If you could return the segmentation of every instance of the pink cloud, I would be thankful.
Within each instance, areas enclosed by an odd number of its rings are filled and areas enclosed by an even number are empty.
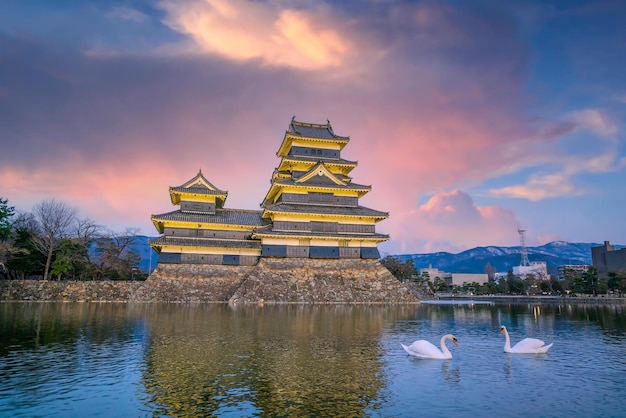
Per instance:
[[[347,58],[351,43],[340,32],[342,25],[333,24],[332,14],[327,8],[319,6],[314,10],[282,8],[270,3],[241,0],[208,0],[183,2],[165,1],[160,4],[167,11],[166,23],[179,32],[189,35],[196,43],[202,53],[213,53],[235,61],[258,59],[265,64],[293,67],[303,70],[315,70],[339,66]]]
[[[396,214],[396,220],[387,231],[392,235],[393,239],[387,246],[394,253],[447,251],[456,252],[477,246],[500,245],[516,245],[518,238],[517,230],[519,223],[512,211],[496,206],[477,206],[469,195],[458,190],[435,195],[415,210],[408,210]]]

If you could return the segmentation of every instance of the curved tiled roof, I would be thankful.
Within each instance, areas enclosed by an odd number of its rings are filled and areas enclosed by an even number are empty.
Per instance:
[[[371,190],[371,186],[358,184],[351,182],[341,185],[334,183],[324,176],[321,176],[319,181],[315,181],[317,177],[312,178],[304,182],[298,182],[292,178],[280,179],[276,179],[272,182],[277,185],[290,186],[311,187],[309,186],[323,187],[337,189],[337,188],[353,190]],[[338,178],[343,181],[341,177]]]
[[[268,205],[265,210],[269,211],[285,213],[295,213],[299,214],[303,213],[322,214],[346,216],[353,217],[368,216],[385,218],[389,216],[388,212],[383,212],[371,209],[361,206],[351,207],[353,206],[333,206],[325,204],[301,204],[280,202],[272,205]]]
[[[300,122],[292,118],[292,119],[287,132],[293,135],[297,135],[305,137],[313,138],[330,139],[349,140],[349,137],[344,137],[335,135],[329,121],[325,124],[317,124]]]
[[[173,191],[187,193],[203,194],[208,195],[226,195],[227,193],[226,191],[216,190],[212,190],[208,188],[204,187],[188,187],[178,186],[176,187],[170,187],[170,191]]]
[[[262,211],[239,210],[229,209],[216,209],[216,214],[197,212],[190,212],[178,210],[158,215],[152,215],[152,220],[169,221],[177,221],[197,223],[204,223],[227,224],[236,225],[259,226],[267,224],[261,217]]]
[[[261,244],[260,241],[251,239],[245,240],[227,240],[221,239],[199,238],[173,237],[171,236],[161,236],[156,239],[150,240],[150,244],[155,246],[170,245],[189,247],[217,247],[240,248],[254,248],[252,249],[260,248]]]
[[[389,235],[377,233],[334,233],[322,232],[300,231],[293,231],[275,230],[269,226],[264,228],[258,228],[253,231],[253,236],[279,236],[302,237],[304,236],[311,237],[333,239],[355,239],[357,240],[362,239],[389,240]]]
[[[350,166],[359,164],[357,161],[352,161],[341,158],[334,158],[318,156],[289,155],[282,157],[282,160],[289,161],[294,161],[298,162],[300,161],[309,163],[316,163],[323,160],[326,164],[333,165],[346,165]]]

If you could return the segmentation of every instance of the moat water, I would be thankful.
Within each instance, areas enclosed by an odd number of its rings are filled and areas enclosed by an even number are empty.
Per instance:
[[[431,417],[623,417],[626,382],[626,307],[622,305],[567,305],[446,303],[403,306],[292,305],[231,307],[226,305],[55,303],[0,303],[0,417],[197,417],[201,416],[262,417]],[[436,344],[445,333],[454,333],[460,346],[449,345],[453,360],[423,360],[406,355],[400,344],[424,338]],[[555,346],[545,355],[516,355],[503,353],[504,337],[498,332],[501,324],[507,325],[513,343],[525,337],[538,337]]]

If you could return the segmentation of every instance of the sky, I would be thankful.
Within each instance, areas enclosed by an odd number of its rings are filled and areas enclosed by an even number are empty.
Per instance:
[[[78,209],[79,215],[117,232],[136,227],[142,235],[158,236],[149,217],[177,209],[170,202],[168,187],[181,185],[201,171],[210,182],[229,193],[225,208],[259,210],[279,160],[276,154],[291,119],[314,123],[330,122],[336,134],[351,137],[341,156],[359,164],[351,173],[354,182],[373,187],[359,202],[364,206],[389,213],[389,218],[377,224],[377,232],[391,235],[389,241],[378,246],[383,255],[447,251],[455,253],[478,246],[519,246],[521,229],[528,247],[555,241],[626,244],[626,10],[623,0],[504,1],[302,0],[91,0],[3,0],[0,6],[0,195],[19,211],[28,212],[39,202],[52,197]]]

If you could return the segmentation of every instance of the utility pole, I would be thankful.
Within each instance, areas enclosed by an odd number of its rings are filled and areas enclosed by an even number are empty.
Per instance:
[[[530,263],[528,257],[524,236],[525,230],[521,229],[517,229],[520,236],[521,252],[521,261],[520,266],[530,266]]]

